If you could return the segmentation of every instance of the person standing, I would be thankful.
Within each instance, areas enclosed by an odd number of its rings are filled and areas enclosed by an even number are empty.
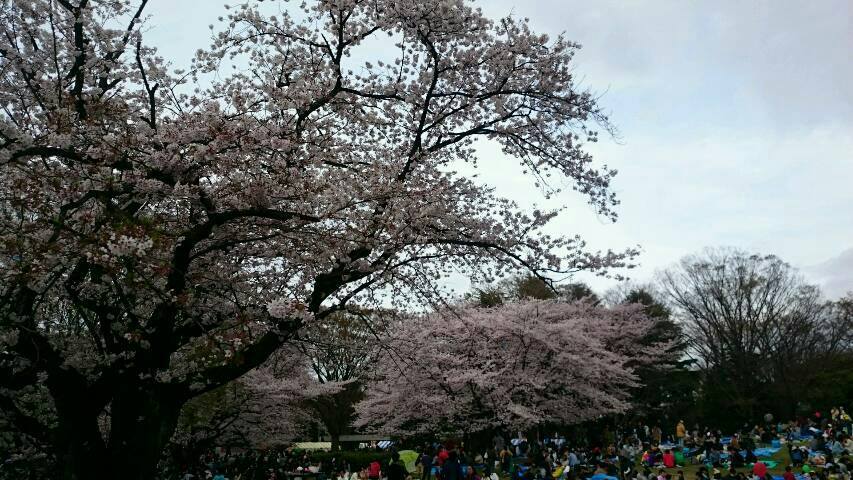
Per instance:
[[[417,460],[416,464],[422,468],[421,480],[429,480],[431,476],[433,465],[433,457],[431,452],[429,448],[425,447],[423,451]]]
[[[435,463],[440,467],[442,467],[444,463],[449,457],[449,453],[447,449],[443,445],[439,450],[436,456],[436,461]]]
[[[492,440],[493,444],[493,449],[496,455],[497,455],[503,450],[505,445],[505,441],[503,437],[500,432],[496,432]]]
[[[451,450],[448,455],[448,458],[443,463],[441,470],[442,480],[462,480],[464,476],[458,458],[456,450]]]
[[[405,480],[407,473],[404,466],[401,464],[400,459],[399,453],[397,451],[393,451],[391,455],[391,461],[387,468],[387,480]]]
[[[676,436],[679,447],[683,447],[686,434],[686,428],[683,420],[679,420],[679,421],[676,427]]]
[[[662,436],[662,431],[660,427],[661,426],[656,425],[652,430],[652,438],[654,443],[652,444],[656,446],[661,444]]]

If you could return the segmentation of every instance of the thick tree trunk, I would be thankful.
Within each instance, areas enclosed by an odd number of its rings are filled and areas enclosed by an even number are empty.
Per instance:
[[[111,478],[107,469],[108,461],[102,438],[97,426],[97,417],[84,418],[80,415],[67,421],[60,427],[60,431],[62,451],[58,452],[57,464],[58,474],[62,479],[69,480],[87,479],[96,480],[107,480]]]
[[[175,431],[183,400],[156,390],[130,392],[126,395],[120,395],[114,400],[112,408],[112,426],[109,448],[115,474],[124,473],[122,478],[137,480],[153,478],[163,449]]]
[[[340,449],[340,435],[348,433],[354,416],[354,405],[363,395],[358,384],[351,384],[342,391],[330,397],[317,399],[309,403],[330,435],[332,444],[331,448],[334,452]]]
[[[97,417],[66,419],[66,424],[72,428],[65,437],[66,450],[60,460],[61,478],[68,480],[111,480],[119,478],[129,480],[149,480],[155,478],[162,451],[174,432],[183,400],[176,396],[169,395],[160,390],[131,389],[122,392],[113,399],[110,410],[110,427],[108,443],[104,443],[97,425]]]

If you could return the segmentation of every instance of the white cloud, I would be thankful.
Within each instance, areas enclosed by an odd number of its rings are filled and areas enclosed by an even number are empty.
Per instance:
[[[809,279],[818,283],[822,288],[827,297],[832,299],[839,298],[853,291],[853,247],[843,252],[839,255],[817,265],[804,268],[803,272]]]
[[[481,181],[496,187],[498,192],[524,205],[538,204],[551,209],[565,205],[569,208],[551,227],[552,233],[582,234],[593,248],[623,248],[640,244],[645,252],[640,259],[642,266],[631,274],[640,280],[706,246],[732,246],[763,253],[775,253],[795,265],[814,264],[837,252],[853,245],[853,211],[845,207],[853,205],[853,190],[848,187],[853,174],[853,131],[839,127],[818,129],[798,137],[768,134],[753,136],[725,131],[709,132],[705,138],[680,140],[676,138],[663,140],[654,136],[631,137],[622,145],[606,141],[592,149],[598,158],[621,171],[613,185],[621,201],[619,222],[612,224],[598,217],[581,197],[569,191],[549,201],[543,199],[530,178],[519,175],[520,171],[493,146],[483,146],[480,150],[483,161],[479,173]],[[605,288],[610,282],[590,279],[597,287]]]

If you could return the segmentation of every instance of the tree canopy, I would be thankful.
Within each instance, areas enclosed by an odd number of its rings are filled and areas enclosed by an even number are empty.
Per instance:
[[[621,266],[635,251],[591,253],[579,237],[545,235],[542,230],[558,212],[524,210],[459,172],[458,164],[482,162],[472,145],[477,138],[497,143],[549,195],[549,176],[573,187],[603,216],[614,219],[613,171],[593,161],[584,146],[610,127],[594,96],[578,87],[573,74],[574,42],[535,33],[525,20],[510,17],[494,21],[463,0],[311,1],[301,11],[267,15],[251,2],[232,10],[188,70],[172,68],[143,39],[146,1],[34,0],[0,4],[0,322],[0,412],[20,435],[16,449],[34,446],[56,462],[56,478],[151,478],[159,454],[175,429],[183,404],[258,367],[301,330],[319,324],[354,301],[369,304],[390,297],[401,304],[428,303],[442,296],[437,280],[452,270],[490,277],[523,268],[538,276]],[[373,38],[390,39],[394,54],[357,64],[354,59],[369,56],[364,43]],[[108,437],[98,426],[109,422]]]

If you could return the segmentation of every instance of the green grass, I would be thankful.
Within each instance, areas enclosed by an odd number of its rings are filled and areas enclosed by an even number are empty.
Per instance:
[[[791,463],[790,457],[787,448],[784,446],[769,459],[758,459],[761,460],[772,460],[779,464],[774,468],[768,468],[768,472],[775,476],[781,475],[785,472],[785,467]],[[681,467],[671,468],[663,468],[664,471],[671,474],[674,478],[678,470],[682,470],[686,480],[693,480],[702,464],[695,464],[689,463]],[[735,471],[751,474],[753,468],[749,467],[743,467]],[[639,469],[643,468],[639,461],[635,468]],[[652,472],[656,474],[658,469],[653,467]],[[727,473],[721,468],[721,472],[724,476]]]

